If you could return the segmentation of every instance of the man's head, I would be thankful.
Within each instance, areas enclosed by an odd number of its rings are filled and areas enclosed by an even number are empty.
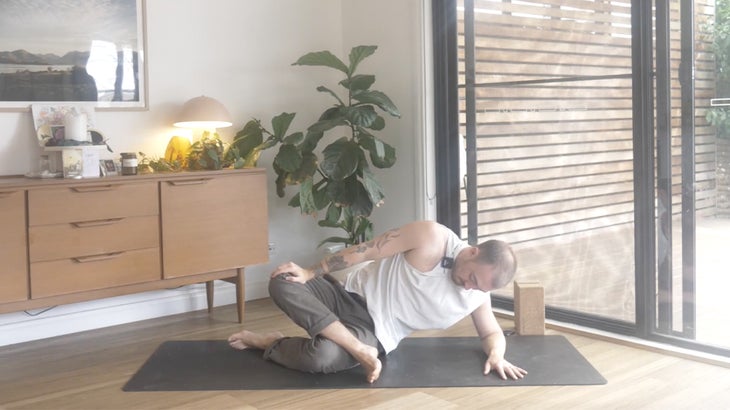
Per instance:
[[[466,248],[457,255],[451,273],[452,279],[457,285],[462,286],[466,289],[476,289],[486,292],[506,286],[513,279],[517,266],[517,261],[513,249],[506,243],[499,240],[488,240],[476,246]]]

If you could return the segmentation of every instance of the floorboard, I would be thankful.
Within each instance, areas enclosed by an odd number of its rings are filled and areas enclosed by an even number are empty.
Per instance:
[[[392,389],[190,392],[158,392],[126,393],[120,388],[144,362],[159,344],[167,340],[223,339],[239,329],[233,305],[217,308],[209,315],[204,310],[0,348],[0,409],[295,409],[453,409],[500,408],[579,409],[612,408],[643,409],[730,408],[730,369],[569,333],[548,330],[548,334],[564,334],[608,381],[607,385],[597,386]],[[304,334],[267,299],[247,302],[246,328],[262,332],[280,330],[287,334]],[[413,336],[470,336],[476,334],[467,318],[446,331],[419,332]],[[512,321],[501,320],[503,328],[513,327]]]

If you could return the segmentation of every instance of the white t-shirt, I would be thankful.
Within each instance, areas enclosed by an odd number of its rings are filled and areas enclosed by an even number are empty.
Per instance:
[[[363,296],[367,303],[368,310],[374,322],[376,336],[387,353],[395,349],[400,341],[415,330],[442,329],[450,327],[489,300],[489,293],[476,290],[467,290],[455,284],[450,277],[451,270],[438,265],[432,271],[422,272],[409,264],[402,253],[367,264],[347,275],[344,282],[345,289]],[[455,258],[458,253],[469,246],[452,232],[447,243],[446,257]]]

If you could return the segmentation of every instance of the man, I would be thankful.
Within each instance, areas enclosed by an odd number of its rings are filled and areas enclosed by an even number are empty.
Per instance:
[[[387,232],[368,242],[347,248],[326,258],[308,270],[290,262],[279,266],[272,272],[269,290],[274,301],[294,322],[306,330],[311,337],[286,337],[278,332],[259,334],[244,330],[229,337],[230,346],[237,349],[252,347],[264,350],[264,358],[293,369],[310,372],[334,372],[360,365],[364,368],[368,382],[373,383],[379,376],[382,366],[378,357],[395,349],[399,342],[414,330],[448,328],[470,314],[488,358],[484,365],[484,375],[494,370],[502,378],[520,379],[528,372],[504,360],[506,343],[503,333],[491,309],[489,291],[505,286],[513,278],[516,268],[516,258],[510,247],[504,242],[493,240],[471,247],[445,226],[431,221],[419,221]],[[328,273],[349,269],[343,286]]]

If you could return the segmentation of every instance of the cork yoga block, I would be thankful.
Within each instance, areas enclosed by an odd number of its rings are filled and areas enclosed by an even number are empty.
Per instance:
[[[521,335],[544,335],[545,331],[545,318],[544,289],[539,282],[514,281],[514,307],[516,332]]]

